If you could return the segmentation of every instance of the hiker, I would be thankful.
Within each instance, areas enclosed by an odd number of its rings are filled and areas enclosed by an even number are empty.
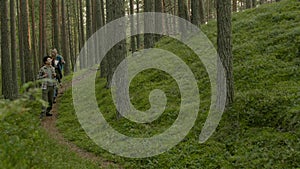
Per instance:
[[[57,79],[60,84],[61,82],[61,80],[63,76],[62,72],[63,70],[63,66],[65,63],[65,62],[62,56],[58,54],[57,49],[54,48],[51,52],[52,60],[53,60],[52,62],[52,66],[56,67],[55,68],[56,73],[57,71]]]
[[[38,75],[38,79],[42,80],[42,99],[47,102],[48,102],[48,106],[47,109],[44,105],[42,108],[42,112],[40,116],[41,119],[44,115],[48,116],[52,116],[53,115],[49,112],[52,110],[53,101],[54,87],[56,82],[55,81],[55,77],[56,75],[54,67],[52,65],[52,58],[49,56],[45,56],[43,59],[44,66],[40,68]]]
[[[62,74],[63,66],[65,62],[62,56],[58,54],[57,49],[54,48],[51,52],[52,60],[52,65],[55,69],[56,75],[57,73],[56,80],[57,80],[59,84],[61,84],[61,80],[63,75]],[[55,86],[54,90],[53,101],[55,103],[56,103],[56,99],[58,92],[58,86]]]

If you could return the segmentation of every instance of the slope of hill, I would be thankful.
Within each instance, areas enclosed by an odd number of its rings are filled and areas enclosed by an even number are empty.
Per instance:
[[[76,119],[72,105],[68,105],[71,98],[71,90],[69,90],[61,100],[60,111],[58,126],[67,139],[74,141],[78,145],[99,155],[115,161],[129,168],[295,168],[300,166],[300,147],[299,143],[300,133],[300,13],[300,2],[296,0],[288,0],[268,5],[263,5],[257,8],[234,14],[233,19],[233,46],[235,90],[235,104],[224,114],[216,133],[204,144],[198,144],[198,137],[206,117],[210,101],[210,90],[208,76],[202,64],[192,51],[178,41],[168,38],[164,38],[155,46],[170,51],[181,57],[190,67],[197,79],[201,97],[201,107],[195,126],[181,143],[167,152],[152,158],[142,159],[130,159],[114,156],[96,146],[84,133]],[[148,97],[151,90],[158,88],[164,90],[168,98],[168,103],[165,111],[159,119],[150,124],[136,124],[125,119],[115,120],[115,109],[111,98],[110,91],[104,90],[105,81],[101,79],[96,82],[97,97],[100,108],[108,122],[118,131],[129,136],[142,137],[149,137],[155,134],[161,133],[169,127],[177,118],[180,102],[180,93],[175,81],[166,73],[156,70],[146,70],[135,77],[130,87],[130,95],[133,105],[140,110],[146,110],[150,108]],[[215,45],[216,42],[216,20],[201,28]]]
[[[156,44],[157,48],[165,49],[174,53],[187,63],[197,79],[201,100],[201,105],[198,117],[195,125],[183,141],[169,151],[154,157],[142,159],[129,159],[113,155],[95,145],[84,132],[77,120],[72,103],[72,92],[70,88],[59,100],[59,114],[57,125],[66,138],[83,148],[105,158],[120,164],[126,168],[281,168],[300,168],[300,28],[300,2],[296,0],[284,0],[278,3],[263,5],[257,8],[234,14],[233,19],[233,40],[235,95],[235,103],[229,110],[225,112],[217,130],[209,140],[203,144],[199,144],[198,138],[207,115],[210,104],[210,83],[206,72],[199,58],[187,47],[174,39],[164,38]],[[41,105],[37,103],[21,103],[35,109],[28,111],[22,108],[16,109],[20,102],[8,104],[0,102],[0,141],[0,167],[11,168],[17,168],[28,166],[27,168],[46,168],[50,166],[54,168],[96,168],[93,164],[80,159],[47,137],[43,131],[39,128],[37,116]],[[163,132],[170,127],[177,117],[180,104],[180,93],[176,82],[167,74],[161,71],[151,69],[138,74],[130,85],[130,94],[132,103],[138,110],[146,110],[150,108],[148,98],[150,91],[158,88],[164,90],[168,99],[166,109],[160,118],[149,124],[137,124],[125,119],[115,120],[115,108],[111,98],[110,91],[104,89],[105,79],[97,79],[96,86],[98,104],[106,119],[116,130],[129,136],[140,137],[148,137]],[[213,21],[201,28],[215,45],[216,43],[216,22]]]
[[[170,51],[181,57],[190,67],[197,79],[201,97],[201,106],[197,121],[194,127],[183,141],[169,151],[155,157],[143,159],[129,159],[111,155],[94,144],[84,133],[76,119],[72,105],[68,105],[71,98],[71,89],[61,98],[60,113],[57,125],[67,138],[74,141],[78,145],[99,155],[115,161],[129,168],[296,168],[300,166],[300,147],[299,143],[300,133],[300,28],[300,2],[296,0],[287,0],[269,5],[263,5],[257,8],[234,14],[233,19],[233,46],[235,90],[235,103],[224,115],[217,130],[211,138],[204,144],[198,144],[198,137],[206,117],[210,101],[210,90],[208,76],[202,64],[192,51],[178,41],[168,38],[164,38],[155,46]],[[130,86],[131,100],[137,109],[146,110],[150,108],[148,97],[151,90],[158,88],[164,90],[168,98],[168,103],[165,111],[159,119],[150,124],[136,124],[125,119],[115,120],[115,110],[109,90],[104,90],[105,80],[101,79],[96,82],[97,97],[100,108],[108,122],[118,131],[129,136],[142,137],[148,137],[165,131],[177,118],[180,102],[180,93],[175,81],[164,72],[156,70],[146,70],[136,76]],[[201,28],[215,45],[216,42],[216,20]]]

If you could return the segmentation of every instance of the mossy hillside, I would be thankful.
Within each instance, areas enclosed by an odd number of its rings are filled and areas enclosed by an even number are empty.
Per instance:
[[[39,118],[39,114],[41,110],[41,103],[37,101],[29,101],[27,97],[12,102],[6,101],[0,101],[0,168],[6,169],[15,168],[79,168],[98,168],[98,166],[88,161],[82,159],[73,152],[71,152],[68,148],[58,144],[57,142],[50,138],[41,126]]]
[[[77,120],[71,101],[72,95],[69,89],[60,100],[60,116],[57,124],[64,136],[87,150],[122,164],[126,168],[298,168],[300,163],[300,147],[299,143],[300,133],[299,127],[300,123],[300,74],[299,64],[300,34],[300,2],[296,0],[290,0],[261,6],[257,8],[234,14],[233,19],[233,45],[235,92],[235,103],[224,115],[217,130],[211,138],[204,144],[199,144],[198,138],[207,114],[210,102],[210,86],[207,74],[201,62],[190,49],[179,42],[168,38],[163,38],[155,47],[168,50],[181,57],[190,67],[198,81],[201,100],[201,105],[197,121],[194,127],[183,141],[169,151],[155,157],[143,159],[130,159],[112,155],[95,145],[84,132]],[[157,70],[147,70],[135,77],[130,87],[130,95],[132,103],[140,110],[145,110],[150,107],[148,99],[149,93],[152,89],[157,88],[164,90],[168,98],[166,110],[160,118],[151,124],[135,124],[126,119],[116,120],[115,108],[111,99],[110,91],[104,89],[105,79],[96,79],[97,98],[100,109],[106,119],[115,129],[124,134],[137,137],[150,137],[155,134],[161,133],[173,123],[178,114],[180,97],[178,87],[174,80],[169,75]],[[216,22],[213,21],[206,25],[201,28],[216,45]]]

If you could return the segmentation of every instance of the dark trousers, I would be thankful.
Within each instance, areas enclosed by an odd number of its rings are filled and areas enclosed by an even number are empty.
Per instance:
[[[47,86],[47,89],[42,89],[42,99],[47,102],[48,102],[48,106],[47,109],[44,105],[42,109],[43,113],[48,113],[46,114],[50,113],[51,109],[52,109],[53,101],[54,90],[54,86]]]

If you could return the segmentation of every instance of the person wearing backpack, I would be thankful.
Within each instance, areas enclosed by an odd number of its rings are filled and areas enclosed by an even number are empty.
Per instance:
[[[64,58],[60,55],[58,54],[57,49],[54,48],[51,52],[51,54],[53,61],[52,65],[54,66],[58,75],[57,78],[59,83],[61,83],[61,80],[63,76],[62,72],[63,70],[63,66],[65,63]]]
[[[56,80],[57,80],[59,84],[61,84],[61,80],[63,76],[62,72],[63,70],[63,66],[65,63],[65,62],[62,56],[58,54],[57,49],[54,48],[51,52],[52,60],[52,65],[55,69],[56,75],[57,73]],[[56,101],[56,99],[58,91],[58,86],[56,86],[54,90],[54,104]]]
[[[52,65],[52,58],[49,56],[45,56],[43,59],[44,66],[40,68],[37,79],[42,80],[42,99],[47,102],[48,102],[48,106],[47,109],[44,105],[42,108],[42,111],[40,115],[40,119],[41,118],[45,115],[47,116],[51,116],[53,115],[49,112],[52,110],[53,100],[54,88],[56,81],[55,83],[56,72],[55,74],[55,69]]]

